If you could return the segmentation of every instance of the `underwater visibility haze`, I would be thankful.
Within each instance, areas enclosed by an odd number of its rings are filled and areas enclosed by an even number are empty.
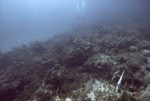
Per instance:
[[[21,44],[25,44],[31,42],[29,41],[37,40],[41,40],[55,35],[61,33],[69,31],[76,27],[81,27],[88,26],[92,24],[100,24],[103,22],[111,22],[109,21],[128,19],[129,21],[141,19],[141,17],[145,17],[149,15],[149,9],[146,7],[150,7],[149,6],[146,0],[127,0],[123,1],[119,0],[110,0],[112,1],[106,0],[1,0],[0,3],[0,49],[4,51],[8,51],[9,50],[13,47],[20,46]]]
[[[150,0],[0,0],[0,101],[150,101]]]

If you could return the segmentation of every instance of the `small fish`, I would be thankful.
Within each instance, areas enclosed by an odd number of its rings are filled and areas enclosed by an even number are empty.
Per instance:
[[[117,84],[116,87],[116,93],[118,93],[119,88],[121,84],[121,83],[125,70],[123,70],[122,75],[121,73],[120,79],[119,79]]]

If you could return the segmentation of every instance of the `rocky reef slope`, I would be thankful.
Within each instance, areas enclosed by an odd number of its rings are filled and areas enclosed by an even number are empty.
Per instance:
[[[20,47],[15,48],[11,51],[6,53],[0,52],[0,101],[72,101],[138,101],[150,101],[150,37],[150,31],[141,25],[132,24],[128,24],[106,25],[108,24],[100,26],[94,26],[83,31],[78,31],[70,32],[63,34],[59,35],[44,42],[36,41],[28,45],[23,45]],[[117,94],[116,92],[116,85],[123,71],[124,71],[122,82]]]

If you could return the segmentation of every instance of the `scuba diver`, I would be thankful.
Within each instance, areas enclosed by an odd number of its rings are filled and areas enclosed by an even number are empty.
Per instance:
[[[77,14],[75,18],[75,22],[77,25],[81,25],[85,19],[83,16],[84,13],[83,12],[85,9],[86,5],[85,0],[76,0],[76,10]]]
[[[78,20],[82,19],[81,18],[81,15],[83,12],[85,8],[86,4],[85,5],[85,0],[77,0],[76,5],[77,15],[75,19]]]
[[[82,12],[84,9],[86,5],[85,2],[85,0],[77,0],[76,7],[78,13]]]

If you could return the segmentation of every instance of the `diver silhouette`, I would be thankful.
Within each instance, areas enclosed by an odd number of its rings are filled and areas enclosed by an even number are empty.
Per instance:
[[[85,0],[77,0],[76,5],[77,15],[75,19],[76,21],[77,19],[77,21],[81,19],[81,15],[83,12],[85,8],[86,4],[85,5]]]
[[[86,3],[85,5],[85,0],[77,0],[76,6],[77,12],[81,12],[85,9]]]

